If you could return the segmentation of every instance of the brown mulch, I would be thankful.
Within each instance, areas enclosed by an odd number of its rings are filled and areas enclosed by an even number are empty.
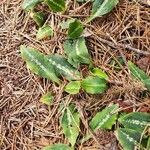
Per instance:
[[[111,102],[118,103],[123,110],[130,111],[134,111],[136,110],[146,112],[150,110],[150,93],[142,93],[145,89],[141,83],[133,80],[130,75],[126,63],[129,59],[136,64],[150,75],[150,55],[147,54],[150,53],[150,7],[147,3],[147,1],[139,1],[139,3],[127,0],[122,0],[114,11],[104,17],[95,19],[93,22],[86,26],[86,32],[92,36],[86,37],[89,51],[93,58],[94,65],[100,67],[108,73],[110,82],[110,87],[107,92],[101,95],[94,96],[88,95],[82,92],[76,96],[72,97],[63,93],[63,85],[59,87],[44,79],[38,77],[27,70],[24,62],[20,56],[19,49],[20,45],[25,44],[36,48],[46,54],[53,53],[57,53],[64,54],[62,44],[65,39],[66,32],[60,29],[59,25],[62,20],[72,17],[79,17],[83,22],[90,12],[91,4],[87,4],[83,6],[79,5],[74,1],[70,1],[68,11],[63,15],[51,13],[46,8],[45,11],[49,15],[47,22],[54,27],[55,32],[55,36],[48,40],[38,41],[35,39],[36,35],[37,27],[28,14],[27,14],[20,8],[21,0],[2,0],[0,3],[0,150],[37,150],[49,144],[60,143],[67,143],[67,141],[64,137],[61,129],[59,125],[60,112],[58,111],[60,103],[63,101],[66,105],[71,101],[77,104],[78,108],[83,114],[84,117],[82,127],[83,129],[81,135],[85,134],[87,128],[84,124],[84,121],[86,121],[99,110]],[[77,144],[77,150],[118,150],[120,149],[116,140],[112,132],[99,131],[94,138],[82,144]],[[48,91],[52,91],[55,96],[54,102],[52,106],[48,107],[39,102],[40,96]],[[120,56],[124,58],[125,63],[121,64],[119,60]]]

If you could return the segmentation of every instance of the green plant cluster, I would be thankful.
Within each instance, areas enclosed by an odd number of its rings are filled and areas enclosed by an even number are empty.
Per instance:
[[[107,90],[108,86],[109,77],[104,71],[99,68],[94,68],[92,64],[92,59],[87,48],[85,39],[83,35],[84,27],[83,23],[78,19],[72,18],[65,21],[60,25],[62,29],[68,29],[68,33],[67,38],[63,45],[65,56],[60,55],[56,54],[45,55],[39,51],[28,46],[22,45],[20,49],[22,58],[24,59],[26,63],[28,68],[34,73],[42,77],[52,81],[59,85],[62,83],[61,78],[65,79],[70,82],[65,86],[64,91],[70,94],[78,94],[81,89],[90,94],[99,94],[103,93]],[[118,139],[124,150],[134,150],[135,146],[141,149],[150,150],[150,138],[147,134],[147,128],[150,127],[150,114],[145,113],[135,112],[123,115],[120,116],[119,110],[119,106],[116,104],[111,104],[95,115],[89,122],[89,126],[92,131],[95,132],[99,129],[111,130],[114,124],[118,124],[118,128],[115,132],[115,134]],[[22,8],[26,11],[30,11],[30,15],[39,27],[38,31],[36,36],[37,40],[41,40],[50,37],[54,35],[52,27],[45,22],[46,18],[44,13],[40,11],[35,11],[36,5],[41,3],[48,6],[50,10],[56,13],[65,12],[67,8],[65,0],[24,0],[22,4]],[[80,120],[81,116],[74,104],[69,104],[67,107],[63,106],[62,109],[62,115],[60,120],[60,124],[63,130],[65,136],[70,144],[71,145],[60,144],[56,144],[43,148],[43,150],[73,150],[75,145],[78,141],[78,137],[80,132]],[[97,17],[101,17],[109,12],[118,4],[119,0],[91,0],[93,5],[90,17],[86,20],[85,24],[91,21]],[[128,67],[130,72],[133,77],[143,83],[146,88],[146,90],[150,90],[150,77],[143,71],[131,62],[129,60]],[[42,96],[40,101],[45,104],[50,106],[53,101],[53,95],[49,92]],[[89,75],[84,78],[79,70],[81,64],[89,66]],[[84,142],[92,137],[91,133],[87,133],[80,142]],[[78,2],[86,2],[89,0],[78,0]]]

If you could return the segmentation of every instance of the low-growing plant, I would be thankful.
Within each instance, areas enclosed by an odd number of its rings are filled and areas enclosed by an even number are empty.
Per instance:
[[[92,4],[93,2],[92,12],[89,18],[83,23],[79,20],[75,18],[70,19],[65,22],[62,22],[60,26],[64,29],[68,29],[68,33],[67,38],[63,43],[65,55],[61,55],[55,54],[46,55],[40,52],[40,51],[24,45],[22,45],[20,49],[22,58],[25,60],[28,69],[29,69],[34,73],[42,77],[52,81],[53,83],[58,85],[63,84],[62,78],[67,80],[70,82],[64,87],[64,92],[71,94],[78,94],[82,90],[89,94],[101,94],[105,92],[108,88],[109,76],[104,71],[99,68],[93,66],[91,57],[87,46],[86,45],[86,41],[83,35],[84,28],[84,24],[88,23],[97,17],[101,17],[106,14],[110,12],[119,2],[118,0],[91,0]],[[117,130],[114,132],[119,142],[122,146],[124,150],[134,150],[135,146],[140,149],[149,150],[150,148],[150,138],[147,133],[146,129],[150,127],[150,114],[147,113],[135,112],[123,115],[120,115],[120,109],[118,104],[111,104],[102,110],[101,110],[95,114],[91,120],[89,120],[89,128],[94,132],[100,129],[107,130],[114,130],[113,126],[117,123]],[[60,124],[62,128],[63,132],[69,143],[68,145],[60,143],[48,146],[42,149],[45,150],[73,150],[76,144],[79,140],[81,117],[79,112],[74,103],[70,103],[69,105],[62,108],[62,112],[60,120]],[[48,6],[50,10],[54,12],[54,13],[59,12],[63,13],[67,10],[67,6],[64,0],[25,0],[22,4],[22,8],[26,11],[30,11],[30,15],[39,27],[36,36],[37,40],[42,40],[50,37],[54,35],[52,27],[48,25],[45,21],[45,17],[44,13],[40,11],[36,12],[34,7],[38,4],[43,4]],[[128,67],[131,74],[135,79],[141,81],[146,88],[150,91],[150,77],[143,71],[131,62],[128,62]],[[53,103],[53,97],[50,91],[42,96],[40,100],[43,104],[50,105]],[[79,70],[81,64],[87,65],[89,67],[89,71],[87,76],[81,75],[83,74]],[[93,137],[88,131],[81,141],[83,142]],[[89,0],[78,0],[78,2],[86,2]],[[142,141],[146,141],[147,146],[146,144]]]

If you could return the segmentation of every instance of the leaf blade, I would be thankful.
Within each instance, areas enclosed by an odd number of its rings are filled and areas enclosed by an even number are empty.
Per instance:
[[[43,1],[44,0],[24,0],[21,6],[23,7],[21,8],[28,11],[33,9],[37,4]]]
[[[107,84],[106,80],[100,78],[96,76],[95,77],[91,76],[88,77],[82,80],[81,85],[81,86],[87,93],[92,94],[100,94],[106,91],[107,88]]]
[[[130,71],[133,76],[134,77],[143,83],[148,90],[150,90],[150,78],[144,71],[139,68],[133,63],[130,61],[128,61],[128,67]]]
[[[64,50],[68,57],[68,62],[73,65],[73,66],[77,68],[80,63],[83,64],[89,64],[87,65],[91,64],[91,57],[88,51],[87,47],[85,43],[85,39],[82,37],[79,38],[74,40],[66,40],[64,43]]]
[[[48,25],[44,25],[43,27],[39,28],[39,29],[36,36],[37,39],[40,40],[44,39],[53,35],[53,31],[51,27]]]
[[[63,144],[55,144],[53,145],[47,146],[42,149],[43,150],[71,150],[73,149],[68,146],[69,145]]]
[[[52,102],[54,97],[52,95],[49,91],[48,93],[47,93],[41,96],[43,97],[40,98],[40,102],[42,102],[42,103],[47,105],[51,105]]]
[[[81,33],[82,35],[83,30],[83,26],[80,21],[76,19],[75,21],[70,23],[69,26],[68,33],[68,37],[71,39],[75,39],[79,37],[80,37]]]
[[[112,127],[112,125],[114,125],[117,118],[118,111],[117,113],[117,111],[119,107],[117,104],[112,104],[114,105],[111,105],[107,107],[101,111],[96,114],[92,119],[89,124],[92,130],[94,131],[100,128],[105,129],[111,129]]]
[[[136,149],[134,148],[138,146],[139,147],[140,145],[141,133],[140,133],[137,131],[125,128],[122,128],[118,129],[115,133],[115,134],[119,142],[123,148],[125,150],[133,150]]]
[[[65,90],[67,93],[71,94],[75,94],[79,93],[79,91],[81,87],[81,82],[79,81],[72,81],[66,85]]]
[[[60,55],[56,54],[57,55],[51,55],[47,56],[49,63],[51,63],[56,70],[59,74],[65,77],[69,80],[80,80],[80,75],[79,71],[74,68],[68,63],[66,58]]]
[[[63,129],[63,131],[66,137],[71,144],[73,148],[75,144],[78,136],[79,134],[80,126],[79,128],[80,124],[80,115],[78,111],[76,110],[74,105],[72,104],[68,106],[65,110],[60,121],[60,124]]]
[[[119,1],[117,0],[95,0],[93,4],[92,13],[91,17],[88,19],[88,23],[89,22],[97,17],[102,16],[108,13],[117,5]]]
[[[42,53],[38,52],[39,51],[30,47],[25,47],[27,46],[22,45],[20,48],[22,58],[24,59],[26,63],[28,68],[34,73],[42,77],[46,78],[55,82],[59,84],[60,82],[59,83],[59,78],[56,76],[55,71],[53,67],[54,66],[48,65],[46,64],[49,64],[47,59]]]
[[[55,12],[60,12],[65,10],[65,1],[63,0],[45,0],[45,2],[49,7],[49,8]]]
[[[140,131],[140,132],[144,132],[143,131],[146,127],[150,126],[150,114],[146,113],[137,112],[133,112],[128,114],[122,116],[122,117],[119,118],[119,122],[126,128],[127,128]]]

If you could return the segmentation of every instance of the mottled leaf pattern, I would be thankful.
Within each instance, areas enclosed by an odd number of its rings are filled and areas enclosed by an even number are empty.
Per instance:
[[[75,94],[79,93],[81,86],[81,82],[79,81],[72,81],[66,85],[65,90],[67,93],[71,94]]]
[[[24,0],[22,4],[22,7],[23,9],[28,11],[29,10],[33,9],[37,3],[38,4],[40,2],[44,1],[42,0]]]
[[[133,112],[128,114],[122,116],[122,117],[119,118],[119,122],[125,127],[131,129],[143,132],[144,128],[149,126],[150,128],[150,114],[146,113],[137,112]]]
[[[73,104],[71,104],[64,110],[63,115],[61,119],[60,124],[62,126],[64,134],[65,134],[65,136],[71,144],[73,148],[74,144],[75,145],[77,138],[79,134],[80,126],[79,128],[80,124],[80,116],[75,107]]]
[[[45,0],[46,4],[50,7],[49,8],[55,12],[60,12],[65,10],[65,1],[63,0]]]
[[[111,129],[114,124],[115,124],[117,117],[118,111],[117,111],[119,107],[117,104],[112,104],[114,105],[111,105],[107,107],[101,111],[96,114],[92,119],[89,124],[92,130],[94,131],[100,128],[103,129]]]
[[[43,25],[45,21],[45,14],[41,12],[32,12],[30,15],[39,27],[43,26]]]
[[[128,65],[129,69],[131,73],[133,76],[134,77],[139,80],[144,84],[146,88],[150,90],[150,76],[147,75],[144,71],[139,68],[134,64],[130,61],[129,60]]]
[[[79,37],[80,37],[81,33],[82,35],[83,30],[83,26],[80,21],[76,19],[74,22],[72,22],[69,24],[68,35],[70,39],[75,39]]]
[[[105,79],[102,79],[96,76],[95,77],[91,76],[88,76],[88,77],[82,80],[81,85],[81,86],[87,93],[92,94],[99,94],[105,92],[107,88],[107,83]]]
[[[99,78],[108,79],[108,77],[106,73],[102,70],[99,68],[93,68],[91,72],[92,72],[92,74],[99,77]]]
[[[124,150],[133,150],[136,148],[134,147],[139,147],[140,145],[141,133],[137,131],[131,129],[121,128],[116,131],[116,136],[119,142],[122,146]]]
[[[118,4],[119,0],[95,0],[93,3],[92,13],[90,19],[89,17],[88,22],[92,20],[97,17],[102,16],[110,12],[110,10],[111,12],[113,8]]]
[[[60,55],[56,54],[57,55],[50,55],[47,57],[50,64],[53,65],[53,66],[59,74],[65,77],[67,78],[65,79],[72,80],[79,80],[80,78],[80,74],[78,70],[71,66],[68,62],[66,58]]]
[[[54,98],[50,92],[47,93],[43,95],[42,96],[40,100],[40,102],[45,103],[43,104],[50,105],[52,103],[53,99]]]
[[[53,35],[53,31],[51,27],[48,25],[44,25],[43,27],[39,28],[38,33],[37,31],[37,36],[36,36],[38,40],[40,40],[44,39]]]
[[[81,63],[82,64],[90,64],[91,62],[91,58],[89,54],[88,50],[85,43],[85,39],[82,37],[79,38],[75,40],[66,40],[64,44],[64,50],[68,57],[68,62],[74,66],[75,67],[79,67],[77,66]]]
[[[59,83],[59,80],[55,73],[55,71],[53,67],[49,62],[47,58],[41,53],[38,50],[28,47],[22,45],[21,48],[21,54],[22,58],[26,61],[27,67],[34,73],[40,76],[56,82]]]

